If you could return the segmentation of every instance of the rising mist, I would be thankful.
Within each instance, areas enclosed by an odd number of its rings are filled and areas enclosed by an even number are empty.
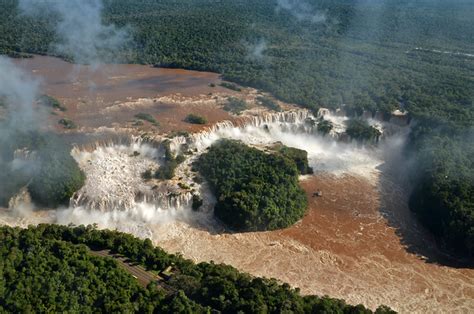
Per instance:
[[[55,31],[60,39],[60,42],[54,43],[51,48],[53,53],[63,56],[71,56],[75,63],[98,65],[98,63],[116,61],[118,60],[118,51],[124,48],[131,39],[128,27],[120,28],[112,24],[104,24],[102,19],[103,3],[99,0],[70,0],[66,1],[54,0],[37,1],[33,0],[20,0],[20,8],[25,14],[32,15],[40,14],[45,11],[49,11],[58,15],[59,20],[56,26]]]

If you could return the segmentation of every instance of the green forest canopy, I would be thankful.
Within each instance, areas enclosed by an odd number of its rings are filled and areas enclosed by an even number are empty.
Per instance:
[[[104,12],[104,22],[131,26],[134,42],[116,54],[125,62],[140,63],[215,71],[234,81],[264,89],[283,99],[312,108],[319,106],[339,106],[343,103],[358,109],[389,110],[402,104],[411,112],[419,116],[428,115],[470,124],[473,112],[472,101],[474,58],[416,50],[417,47],[471,53],[474,49],[474,32],[470,26],[472,19],[472,5],[465,1],[418,1],[414,4],[401,0],[396,1],[306,0],[318,12],[324,12],[325,22],[315,23],[294,18],[288,10],[277,10],[276,0],[251,1],[247,0],[217,2],[212,0],[157,1],[137,0],[106,0]],[[6,54],[14,52],[51,53],[51,43],[58,41],[53,28],[56,19],[50,15],[42,17],[18,16],[17,0],[4,0],[0,4],[0,51]],[[261,58],[250,58],[254,46],[262,41],[266,44]]]
[[[474,29],[472,25],[474,6],[473,1],[455,0],[386,1],[324,0],[305,0],[310,9],[305,14],[318,14],[325,17],[317,23],[297,17],[295,13],[277,6],[277,0],[261,0],[218,1],[210,0],[157,1],[139,0],[104,0],[104,22],[122,26],[129,25],[134,39],[130,45],[115,53],[124,62],[139,63],[219,72],[228,80],[268,91],[279,99],[295,103],[314,110],[321,106],[334,108],[344,104],[350,113],[359,114],[364,110],[388,112],[399,107],[408,110],[416,123],[409,145],[411,154],[417,162],[412,170],[414,184],[423,185],[412,196],[411,208],[418,213],[423,223],[434,232],[447,247],[472,256],[473,248],[466,244],[474,227],[472,217],[474,213],[474,171],[468,153],[473,148],[474,88]],[[17,0],[2,0],[0,4],[0,53],[17,56],[21,53],[53,54],[50,43],[59,41],[54,32],[55,17],[50,15],[30,17],[18,14]],[[454,162],[462,162],[455,171],[466,170],[463,174],[440,178],[437,168],[450,168]],[[463,241],[458,246],[452,233],[456,229],[463,233]],[[456,148],[445,153],[445,142],[451,142]],[[260,55],[253,53],[259,44],[262,48]],[[462,228],[457,229],[457,221],[465,221]],[[441,160],[436,158],[438,152],[445,157]],[[436,198],[436,210],[430,209]],[[427,169],[423,165],[437,165]]]
[[[17,131],[9,136],[0,138],[0,182],[2,183],[0,191],[0,206],[8,206],[9,201],[21,188],[26,186],[35,204],[51,207],[55,207],[59,205],[67,205],[71,196],[84,185],[85,176],[70,153],[71,147],[55,134],[43,133],[35,131],[23,132]],[[18,160],[15,156],[15,150],[24,150],[29,157]]]
[[[348,305],[343,301],[327,297],[301,296],[297,289],[293,289],[287,284],[280,285],[276,280],[256,278],[225,265],[209,263],[196,264],[179,256],[168,254],[158,247],[154,247],[149,239],[141,240],[128,234],[107,230],[100,231],[90,226],[81,226],[74,228],[56,225],[41,225],[25,229],[6,227],[0,227],[0,312],[74,312],[87,313],[92,312],[109,313],[116,312],[139,313],[208,313],[212,311],[219,311],[225,313],[279,313],[283,312],[304,313],[373,313],[361,305],[354,306]],[[140,287],[135,279],[118,266],[116,261],[110,258],[92,256],[89,252],[91,248],[98,250],[108,249],[144,266],[150,271],[160,271],[171,265],[176,269],[167,284],[178,292],[167,293],[154,283],[150,283],[146,288]],[[376,313],[396,313],[384,306],[377,308]]]
[[[214,210],[215,215],[233,229],[243,231],[255,231],[270,230],[288,227],[301,219],[306,210],[307,202],[305,193],[298,184],[298,168],[304,171],[308,171],[306,154],[302,156],[304,160],[295,152],[283,149],[280,154],[269,154],[247,146],[241,142],[230,140],[221,140],[212,146],[209,150],[199,158],[196,165],[201,174],[208,180],[216,196],[217,200]],[[299,157],[299,168],[295,162]]]

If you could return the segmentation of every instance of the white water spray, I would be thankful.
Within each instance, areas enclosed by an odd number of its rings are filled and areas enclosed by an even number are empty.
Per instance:
[[[56,218],[58,223],[90,224],[96,223],[100,226],[133,233],[145,237],[160,225],[180,221],[190,224],[201,223],[213,224],[212,208],[215,201],[206,185],[193,182],[196,175],[191,169],[191,164],[212,144],[223,138],[239,140],[249,145],[263,149],[278,143],[307,151],[310,164],[317,173],[326,173],[334,175],[351,175],[363,177],[369,180],[376,180],[378,171],[377,167],[382,164],[383,142],[378,149],[335,140],[345,131],[345,122],[347,118],[333,115],[323,109],[316,118],[308,110],[294,110],[285,112],[243,117],[237,124],[227,121],[221,122],[202,132],[170,139],[171,150],[176,154],[186,153],[187,158],[176,170],[175,178],[166,181],[146,180],[141,175],[148,169],[157,170],[163,163],[163,152],[157,144],[143,143],[140,138],[134,138],[127,144],[116,144],[100,145],[91,150],[75,148],[72,153],[87,176],[86,184],[71,201],[71,207],[57,211]],[[335,125],[334,132],[326,137],[319,134],[313,122],[322,115]],[[201,212],[192,212],[191,205],[193,195],[199,195],[205,200]]]
[[[254,117],[241,125],[235,125],[228,121],[217,124],[209,130],[192,135],[187,140],[183,137],[173,139],[173,148],[178,151],[183,147],[190,149],[196,149],[201,153],[218,140],[223,138],[239,140],[247,144],[259,147],[265,147],[279,142],[289,147],[293,147],[307,151],[310,164],[316,172],[324,172],[336,175],[350,174],[372,179],[377,172],[376,168],[381,162],[379,150],[373,147],[368,148],[356,144],[339,142],[335,140],[345,132],[345,121],[349,118],[336,116],[324,111],[320,111],[320,115],[332,122],[335,127],[329,137],[321,135],[308,121],[317,119],[309,111],[304,110],[291,111]]]

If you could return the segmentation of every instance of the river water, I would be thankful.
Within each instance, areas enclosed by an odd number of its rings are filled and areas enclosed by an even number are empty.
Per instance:
[[[198,219],[191,219],[185,215],[177,220],[174,212],[162,223],[154,221],[132,224],[123,229],[139,236],[152,238],[155,243],[172,252],[178,252],[193,260],[223,262],[255,275],[277,278],[301,289],[302,293],[327,295],[344,299],[353,304],[361,303],[372,308],[384,303],[403,313],[469,313],[474,311],[474,269],[452,266],[437,249],[432,238],[417,223],[407,207],[407,193],[402,186],[383,166],[388,161],[381,156],[375,157],[358,150],[357,160],[363,160],[355,169],[336,172],[327,167],[314,176],[302,178],[301,183],[308,195],[309,207],[306,216],[292,227],[280,231],[249,233],[222,233],[222,228],[209,213],[200,213]],[[124,123],[137,109],[158,114],[165,126],[160,131],[185,129],[196,131],[182,122],[183,116],[192,109],[207,115],[213,123],[230,117],[217,106],[210,93],[233,93],[222,89],[209,87],[209,83],[218,82],[218,74],[176,70],[157,69],[138,65],[113,65],[100,70],[90,70],[48,57],[36,57],[32,59],[17,61],[22,67],[44,78],[43,87],[46,92],[64,101],[68,109],[65,114],[72,116],[80,126],[94,128],[115,125],[107,120],[111,115],[115,123]],[[4,224],[26,226],[30,223],[68,221],[67,213],[50,211],[34,211],[25,209],[14,214],[2,211],[0,222]],[[278,140],[293,142],[300,148],[317,143],[304,138],[296,138],[281,133]],[[250,130],[237,134],[243,139],[258,135],[261,130]],[[88,216],[84,223],[101,222],[104,216],[97,212],[97,216]],[[168,97],[169,103],[152,101],[158,97]],[[315,190],[323,191],[323,197],[312,197]],[[331,146],[325,146],[320,153],[331,153]],[[182,99],[192,99],[197,96],[199,101],[183,103]],[[349,151],[341,151],[340,158],[346,160]],[[138,212],[147,215],[149,208],[138,208]],[[317,154],[312,158],[317,168]]]

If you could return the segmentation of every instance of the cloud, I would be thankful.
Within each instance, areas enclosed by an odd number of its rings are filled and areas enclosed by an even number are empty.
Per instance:
[[[32,78],[28,73],[23,71],[7,58],[3,56],[0,56],[0,143],[0,204],[7,202],[16,190],[26,184],[26,178],[35,172],[40,162],[34,159],[34,155],[27,151],[21,150],[17,150],[11,156],[11,148],[23,143],[20,135],[29,132],[36,132],[45,120],[46,116],[44,112],[34,107],[34,104],[39,92],[40,81]],[[14,205],[26,211],[29,207],[22,203],[22,198],[19,198]]]
[[[30,77],[30,75],[21,70],[6,57],[0,56],[0,100],[7,109],[7,113],[8,117],[0,123],[0,137],[7,136],[7,130],[28,130],[35,129],[38,125],[37,113],[33,108],[33,104],[38,95],[40,82]]]
[[[264,53],[267,48],[267,44],[265,40],[263,38],[258,41],[252,44],[247,45],[248,53],[248,58],[254,60],[261,60],[265,57]]]
[[[119,28],[112,24],[106,25],[102,20],[103,4],[101,0],[45,0],[41,1],[35,0],[20,0],[19,5],[20,9],[26,14],[31,15],[37,15],[49,11],[58,15],[59,19],[55,30],[61,41],[51,46],[54,52],[62,55],[71,56],[76,63],[95,64],[114,60],[118,56],[117,52],[127,44],[131,39],[128,27],[123,28]]]
[[[312,23],[321,23],[326,21],[326,17],[325,13],[314,9],[311,5],[306,2],[302,0],[277,0],[277,6],[276,11],[279,12],[283,11],[287,11],[296,18],[300,21],[308,21]]]

